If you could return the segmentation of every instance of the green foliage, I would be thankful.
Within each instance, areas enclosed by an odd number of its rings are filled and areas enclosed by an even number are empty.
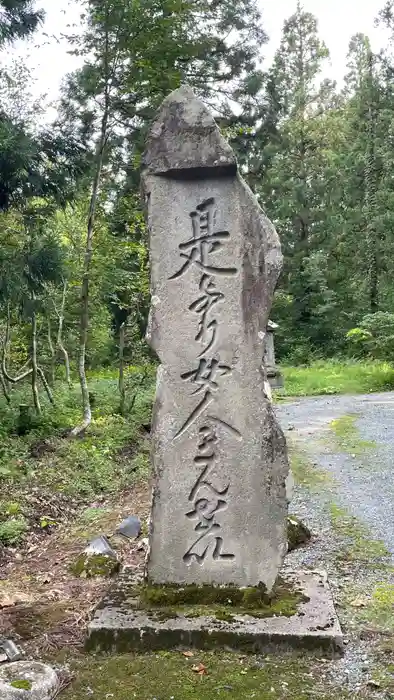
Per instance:
[[[342,360],[319,360],[307,366],[300,366],[296,367],[286,366],[281,367],[284,377],[284,388],[276,392],[277,397],[290,396],[303,396],[362,393],[385,391],[392,390],[394,386],[394,368],[388,363],[375,361],[361,362]]]
[[[19,543],[28,530],[28,524],[26,520],[23,516],[15,516],[3,521],[0,520],[0,543],[7,546],[11,545],[15,545]]]
[[[367,356],[377,359],[391,361],[394,356],[394,314],[387,312],[377,312],[374,314],[368,314],[362,320],[359,328],[351,329],[346,336],[348,340],[360,355]]]
[[[99,496],[118,492],[138,479],[150,478],[150,470],[148,437],[154,388],[155,370],[152,366],[143,384],[139,384],[133,403],[124,417],[117,414],[118,400],[117,384],[114,370],[91,376],[91,386],[96,398],[92,423],[84,438],[70,439],[69,432],[79,417],[79,391],[75,384],[71,390],[65,385],[56,385],[56,408],[51,407],[49,402],[43,403],[42,416],[35,417],[31,430],[21,436],[16,433],[19,403],[29,395],[29,388],[23,386],[13,393],[11,406],[0,398],[0,491],[3,495],[4,501],[0,496],[0,542],[10,545],[17,544],[29,528],[33,517],[34,524],[45,530],[56,527],[57,521],[44,505],[39,504],[32,513],[29,495],[34,488],[41,494],[56,494],[72,503],[88,503]],[[136,367],[130,369],[130,374],[140,374],[141,370]]]
[[[43,11],[36,8],[32,0],[1,0],[0,5],[0,47],[6,43],[25,38],[32,34],[44,17]]]

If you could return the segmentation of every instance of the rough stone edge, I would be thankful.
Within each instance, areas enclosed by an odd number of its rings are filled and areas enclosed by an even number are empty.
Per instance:
[[[290,618],[278,617],[259,619],[246,615],[237,617],[235,622],[220,621],[210,617],[186,618],[181,616],[163,621],[155,619],[143,610],[119,603],[117,595],[121,589],[121,583],[113,597],[109,596],[96,611],[88,627],[86,651],[139,652],[188,648],[207,649],[222,649],[262,654],[290,650],[309,651],[326,655],[343,654],[343,637],[325,572],[295,572],[284,577],[295,584],[310,598],[309,602],[300,604],[298,613]]]
[[[22,679],[26,679],[32,682],[32,686],[31,690],[18,689],[11,686],[9,682],[0,677],[0,696],[1,700],[29,700],[49,700],[54,697],[59,688],[59,680],[57,672],[48,664],[40,662],[23,660],[4,664],[0,669],[6,674],[9,670],[13,676],[17,676]],[[31,680],[35,674],[40,674],[38,678]]]

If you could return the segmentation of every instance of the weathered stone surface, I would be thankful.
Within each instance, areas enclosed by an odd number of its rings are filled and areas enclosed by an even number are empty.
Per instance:
[[[181,88],[166,99],[148,140],[143,185],[148,211],[152,281],[152,302],[148,339],[160,358],[152,434],[155,478],[147,575],[152,582],[233,584],[241,586],[264,584],[271,590],[287,549],[286,523],[287,507],[285,485],[288,469],[285,441],[264,388],[264,374],[261,367],[265,334],[275,286],[283,261],[275,229],[236,170],[234,155],[222,138],[210,114],[188,88]]]
[[[308,650],[318,653],[340,653],[343,649],[343,637],[335,610],[326,575],[315,572],[302,572],[287,574],[286,581],[301,590],[305,597],[305,602],[300,603],[295,614],[289,617],[283,616],[260,618],[253,617],[253,613],[239,615],[230,607],[228,620],[219,619],[208,612],[199,616],[187,617],[187,610],[172,610],[171,615],[161,615],[160,611],[139,609],[139,601],[134,599],[135,582],[127,569],[96,612],[88,627],[87,649],[117,652],[146,651],[161,649],[178,649],[194,647],[198,649],[212,649],[223,648],[263,654],[289,649]]]
[[[56,672],[49,666],[40,662],[28,661],[21,661],[13,663],[5,664],[0,667],[0,696],[1,700],[50,700],[54,697],[55,693],[58,688],[58,678]]]
[[[183,86],[167,97],[163,102],[159,113],[151,129],[148,139],[143,162],[144,166],[155,174],[165,174],[180,178],[199,178],[209,173],[210,169],[219,170],[223,173],[230,174],[235,174],[237,167],[235,156],[230,146],[221,135],[212,116],[195,96],[191,88],[187,86]]]

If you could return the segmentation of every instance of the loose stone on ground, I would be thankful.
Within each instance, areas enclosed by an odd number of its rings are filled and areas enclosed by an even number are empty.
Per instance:
[[[58,688],[59,682],[56,672],[49,666],[42,663],[31,661],[20,661],[15,663],[0,665],[0,696],[1,700],[51,700]]]

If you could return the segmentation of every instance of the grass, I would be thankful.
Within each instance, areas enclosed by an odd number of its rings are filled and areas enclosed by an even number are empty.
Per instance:
[[[284,377],[284,389],[276,391],[276,397],[280,399],[284,397],[366,393],[394,390],[394,367],[385,362],[372,361],[366,362],[331,360],[317,361],[307,366],[292,367],[288,366],[280,367]]]
[[[307,454],[298,446],[291,444],[289,447],[289,459],[295,482],[299,485],[306,487],[313,491],[320,491],[321,489],[334,484],[334,481],[330,474],[315,466],[310,460]]]
[[[149,430],[154,387],[154,371],[153,367],[143,384],[129,393],[133,400],[126,416],[121,416],[118,411],[119,400],[116,377],[107,372],[90,378],[89,388],[93,397],[93,421],[82,438],[74,439],[67,437],[67,432],[80,421],[81,415],[79,386],[75,385],[71,390],[60,382],[55,388],[56,408],[43,401],[43,414],[37,419],[33,413],[31,429],[24,435],[18,435],[18,406],[30,400],[30,387],[26,386],[13,392],[11,406],[0,399],[0,544],[17,545],[31,528],[49,530],[56,526],[59,511],[75,508],[107,494],[119,493],[137,478],[145,478],[150,474],[149,453]],[[129,380],[133,384],[133,374],[140,378],[141,372],[136,368],[131,368]]]
[[[360,437],[359,431],[356,425],[359,416],[351,414],[352,415],[345,415],[331,422],[330,427],[334,434],[336,443],[341,451],[357,456],[363,455],[366,452],[376,447],[376,443],[373,441],[362,440]]]
[[[246,657],[219,651],[210,653],[197,651],[189,658],[178,652],[163,652],[155,654],[114,656],[83,657],[71,667],[77,677],[73,685],[62,694],[62,700],[85,700],[89,692],[98,700],[113,697],[117,700],[130,700],[134,698],[141,700],[206,700],[232,698],[239,700],[254,698],[258,700],[284,700],[290,698],[294,700],[308,700],[315,695],[322,700],[335,700],[337,692],[328,693],[318,691],[318,674],[314,674],[314,665],[319,666],[318,662],[288,655],[262,658]],[[343,690],[342,700],[350,696]]]
[[[372,539],[368,529],[355,517],[346,510],[333,503],[330,507],[331,524],[334,532],[338,534],[342,541],[339,547],[337,557],[339,561],[356,562],[375,569],[381,566],[385,568],[391,560],[391,555],[383,541]]]

